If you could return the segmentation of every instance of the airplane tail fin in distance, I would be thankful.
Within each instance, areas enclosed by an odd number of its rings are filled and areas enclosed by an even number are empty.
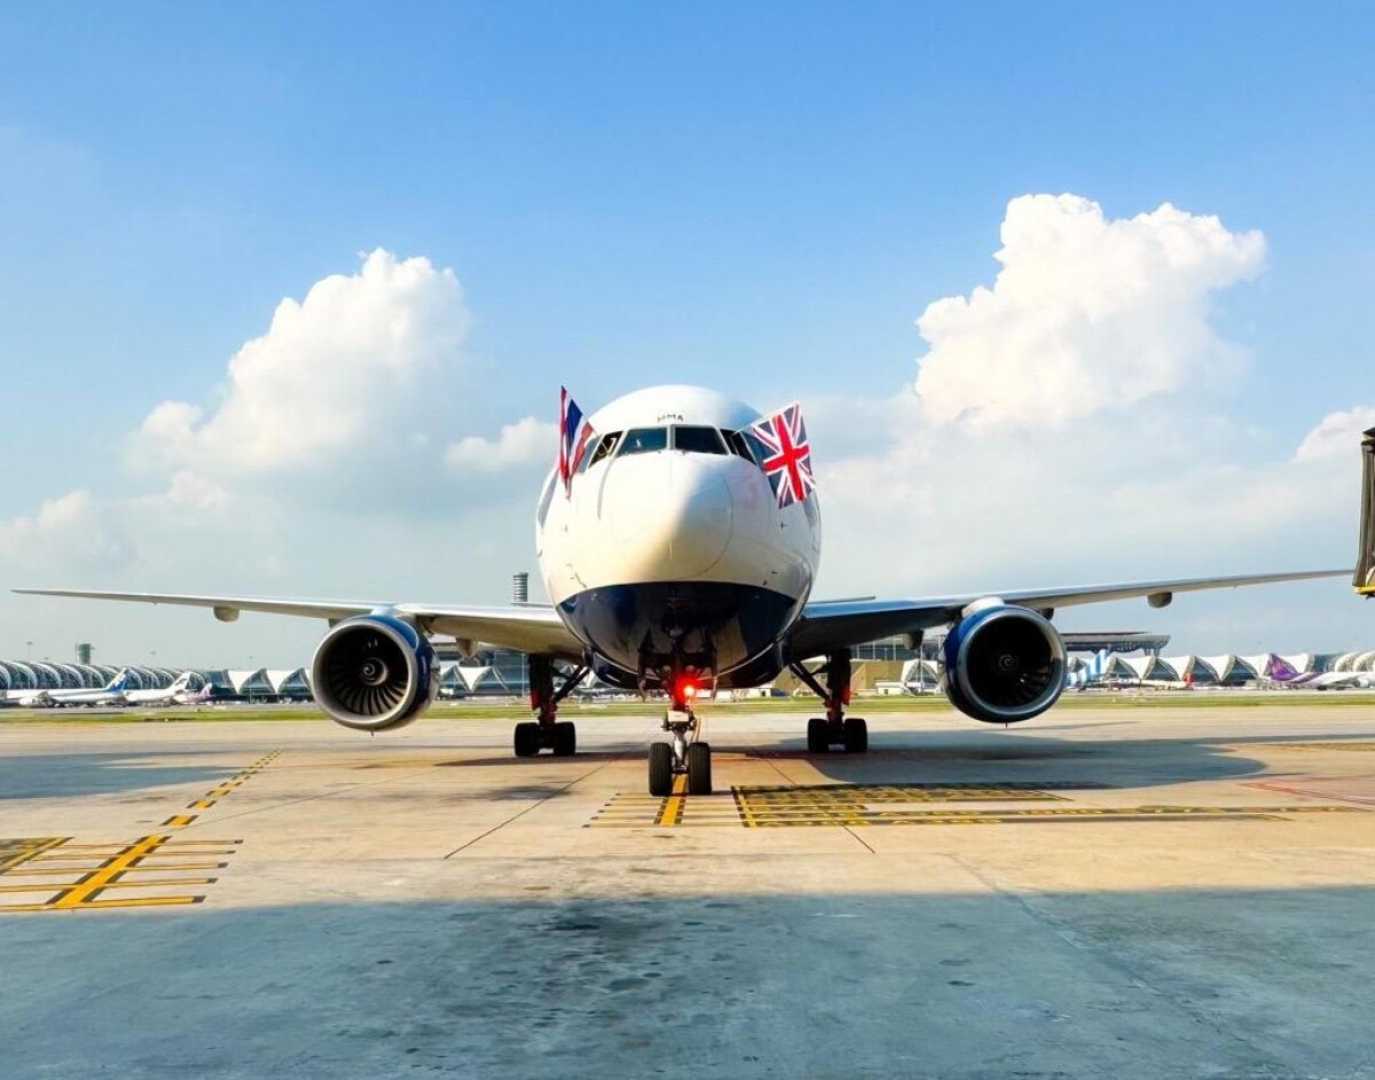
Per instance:
[[[130,674],[128,669],[120,669],[115,676],[104,688],[106,691],[115,692],[120,692],[126,689],[130,678]]]
[[[1362,503],[1358,557],[1353,584],[1358,593],[1367,597],[1375,597],[1375,428],[1365,431],[1362,443]]]
[[[1290,664],[1278,656],[1274,656],[1267,665],[1264,673],[1266,677],[1279,682],[1286,682],[1295,679],[1300,673]]]

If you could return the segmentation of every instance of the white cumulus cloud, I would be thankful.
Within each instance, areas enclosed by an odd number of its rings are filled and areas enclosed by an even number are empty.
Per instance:
[[[478,436],[469,436],[450,444],[445,451],[445,460],[449,467],[457,471],[497,472],[552,462],[557,449],[558,429],[556,424],[539,420],[534,417],[527,417],[502,427],[496,439],[488,439]]]
[[[109,570],[120,569],[134,557],[133,547],[120,522],[105,512],[88,490],[75,490],[41,503],[36,512],[0,522],[0,556],[7,562],[31,572]]]
[[[1355,462],[1362,433],[1375,427],[1375,407],[1366,406],[1343,411],[1334,411],[1322,419],[1305,437],[1296,450],[1294,460],[1300,462],[1307,462],[1345,455]]]
[[[139,463],[223,475],[301,470],[329,465],[379,446],[395,443],[397,430],[412,435],[417,417],[432,421],[442,405],[432,386],[457,366],[470,321],[461,286],[453,270],[437,268],[425,257],[401,259],[380,248],[365,256],[356,274],[328,276],[313,285],[302,300],[285,299],[278,305],[266,334],[247,342],[230,361],[221,399],[211,407],[177,401],[162,402],[149,413],[133,439],[132,456]]]
[[[994,256],[1002,266],[992,287],[932,302],[917,321],[919,331],[930,346],[915,381],[923,418],[929,422],[982,428],[1001,423],[1052,425],[1179,388],[1199,378],[1236,368],[1243,351],[1219,337],[1208,321],[1208,300],[1214,292],[1255,276],[1263,269],[1266,242],[1260,232],[1230,233],[1216,216],[1194,215],[1168,204],[1128,219],[1107,219],[1098,203],[1079,196],[1039,194],[1011,199],[1001,229],[1002,248]]]

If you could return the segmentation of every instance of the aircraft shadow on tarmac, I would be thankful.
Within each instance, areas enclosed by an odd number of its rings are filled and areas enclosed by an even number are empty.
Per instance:
[[[579,866],[579,898],[302,903],[219,910],[209,907],[137,918],[4,917],[9,992],[0,998],[7,1076],[379,1077],[417,1071],[447,1076],[592,1077],[1024,1077],[1092,1078],[1369,1076],[1369,1001],[1375,993],[1375,967],[1366,962],[1375,890],[1360,885],[1292,888],[1041,890],[1011,886],[798,893],[780,864],[769,892],[651,891],[701,881],[700,863],[638,859]],[[512,864],[510,890],[549,890],[547,864]],[[457,873],[441,887],[461,893],[467,876]],[[161,1003],[174,1017],[149,1016]]]
[[[770,745],[732,745],[728,731],[713,733],[712,746],[722,768],[734,754],[776,762],[807,761],[828,781],[839,783],[898,784],[905,782],[1070,782],[1117,787],[1148,787],[1206,780],[1243,778],[1265,773],[1283,775],[1270,763],[1248,755],[1245,748],[1297,743],[1375,740],[1375,726],[1369,733],[1308,733],[1301,735],[1232,736],[1228,735],[1173,739],[1115,739],[1098,741],[1006,732],[923,733],[897,737],[907,745],[891,745],[892,733],[873,734],[867,754],[850,756],[840,752],[819,755],[807,752],[804,738],[787,738]],[[446,767],[496,766],[519,770],[547,766],[559,760],[545,755],[529,758],[496,755],[473,758],[448,758],[434,763]],[[572,761],[587,763],[634,759],[644,755],[644,743],[625,743],[613,749],[578,754]],[[512,787],[516,792],[530,785]]]
[[[26,798],[55,798],[130,792],[169,785],[204,782],[208,788],[240,771],[241,766],[192,764],[184,760],[207,752],[169,752],[162,748],[154,753],[107,753],[37,754],[0,757],[0,800]],[[153,757],[172,760],[165,764],[152,761]]]

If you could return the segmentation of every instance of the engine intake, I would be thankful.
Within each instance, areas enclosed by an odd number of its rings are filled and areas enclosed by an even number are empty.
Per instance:
[[[1017,606],[998,604],[968,615],[952,628],[945,641],[946,692],[953,705],[971,717],[987,723],[1011,723],[1026,720],[1046,711],[1057,701],[1063,689],[1066,670],[1065,652],[1062,640],[1053,625],[1037,612]]]
[[[433,650],[425,636],[405,620],[385,615],[366,615],[345,620],[332,628],[318,646],[312,664],[312,684],[316,703],[335,721],[352,729],[374,731],[399,727],[414,720],[437,696],[439,673]]]

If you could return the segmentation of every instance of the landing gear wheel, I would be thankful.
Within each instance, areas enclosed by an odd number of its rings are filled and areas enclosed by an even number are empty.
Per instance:
[[[864,719],[856,717],[846,717],[844,723],[844,746],[847,753],[863,753],[868,751],[868,741],[867,724]]]
[[[558,756],[573,756],[576,752],[576,725],[572,722],[559,722],[554,725],[553,732],[553,755]]]
[[[665,797],[671,794],[673,783],[673,757],[672,748],[668,743],[657,742],[650,744],[648,764],[649,778],[648,786],[650,796]]]
[[[516,725],[514,731],[514,752],[517,757],[532,757],[538,754],[540,747],[540,738],[539,725],[534,722],[523,722]]]
[[[830,734],[827,720],[823,718],[810,718],[807,724],[807,742],[808,752],[814,754],[826,753],[829,749],[830,741]]]
[[[712,795],[712,770],[711,753],[709,744],[699,742],[690,745],[687,750],[688,792],[693,795]]]

